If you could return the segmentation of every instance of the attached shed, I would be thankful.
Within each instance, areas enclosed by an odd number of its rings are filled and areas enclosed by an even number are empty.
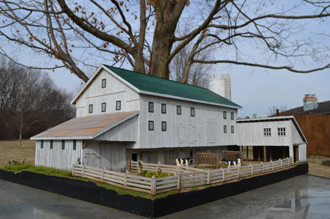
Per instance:
[[[294,157],[295,161],[303,162],[306,161],[306,149],[307,141],[297,122],[293,116],[282,116],[280,117],[254,118],[255,119],[241,119],[237,120],[237,142],[238,146],[246,146],[253,147],[254,160],[262,161],[273,160],[288,157]]]
[[[138,127],[137,120],[139,112],[135,111],[132,112],[122,112],[85,117],[75,118],[37,135],[30,139],[36,141],[35,165],[40,166],[53,167],[58,169],[71,170],[72,164],[83,163],[90,166],[99,167],[105,167],[110,170],[121,171],[125,170],[126,149],[131,147],[137,140],[137,129]]]

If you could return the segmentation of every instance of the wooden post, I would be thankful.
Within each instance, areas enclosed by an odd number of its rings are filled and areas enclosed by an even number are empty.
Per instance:
[[[221,168],[223,176],[222,181],[226,180],[225,179],[225,172],[221,166]]]
[[[272,171],[274,171],[274,161],[273,163],[271,159],[272,167]]]
[[[289,158],[287,158],[288,166],[290,165],[290,161]]]
[[[160,163],[159,161],[157,164],[157,171],[158,171]]]
[[[219,154],[218,153],[216,159],[217,165],[216,163],[216,168],[219,169]]]
[[[154,174],[151,179],[151,195],[156,195],[156,177]]]
[[[127,189],[127,176],[129,175],[129,171],[127,170],[125,175],[124,176],[124,188]]]
[[[272,160],[272,147],[270,147],[270,160]]]
[[[267,162],[266,150],[266,146],[264,146],[264,163]]]
[[[131,173],[131,159],[129,159],[128,162],[128,168],[127,168]]]
[[[248,161],[249,160],[248,156],[249,156],[248,150],[248,146],[246,146],[246,156],[247,156],[246,160]]]
[[[263,165],[263,172],[265,172],[264,164],[265,163],[261,162]]]
[[[237,167],[237,178],[239,178],[240,172],[240,167]]]
[[[74,172],[75,166],[75,164],[73,164],[72,171],[72,176],[75,176]]]
[[[251,170],[251,177],[253,174],[253,166],[250,162]]]
[[[283,159],[285,159],[285,146],[281,147],[283,148]]]
[[[104,168],[102,170],[101,182],[103,183],[104,181],[104,175],[105,165]]]
[[[177,189],[180,190],[181,188],[181,173],[179,172],[175,175],[177,175]]]
[[[260,162],[260,145],[258,148],[258,162]]]
[[[86,164],[83,165],[82,178],[84,178],[84,176],[85,168]]]
[[[207,184],[211,184],[211,173],[209,169],[207,172]]]

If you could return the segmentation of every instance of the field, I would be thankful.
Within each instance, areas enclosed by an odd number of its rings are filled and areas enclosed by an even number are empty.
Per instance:
[[[20,149],[18,141],[0,141],[0,168],[6,165],[8,165],[8,161],[17,160],[19,159],[20,162],[26,159],[25,163],[29,163],[34,164],[35,154],[35,141],[26,140],[22,140],[22,146]],[[330,177],[330,167],[321,165],[322,161],[325,160],[330,160],[330,157],[326,157],[322,156],[314,157],[315,156],[307,158],[307,159],[309,163],[309,173],[322,176],[329,177]],[[248,153],[251,154],[253,153]]]
[[[35,141],[26,140],[22,140],[22,146],[20,149],[18,141],[0,141],[0,168],[4,166],[9,164],[8,161],[17,160],[19,159],[20,163],[21,162],[25,159],[26,159],[25,163],[29,163],[34,164],[35,156]]]

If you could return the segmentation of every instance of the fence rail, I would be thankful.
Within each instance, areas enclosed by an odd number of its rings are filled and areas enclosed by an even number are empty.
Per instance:
[[[100,168],[92,167],[84,165],[79,165],[73,164],[72,175],[106,183],[112,185],[127,189],[149,193],[152,195],[174,190],[179,190],[185,188],[202,185],[219,183],[231,180],[274,171],[278,169],[285,168],[293,164],[293,158],[286,158],[278,161],[245,166],[228,168],[222,168],[214,170],[204,170],[190,167],[169,165],[144,163],[140,161],[141,165],[137,162],[131,161],[130,164],[131,164],[130,168],[131,172],[121,173]],[[142,171],[156,171],[161,168],[162,172],[172,173],[176,174],[173,176],[158,178],[153,177],[151,178],[134,175],[130,173],[138,173]]]

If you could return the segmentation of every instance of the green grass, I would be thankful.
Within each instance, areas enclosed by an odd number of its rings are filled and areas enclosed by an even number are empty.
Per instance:
[[[294,163],[293,166],[295,167],[299,165],[306,164],[308,164],[308,161],[304,161],[306,162],[296,163]]]
[[[111,190],[115,191],[120,195],[130,195],[136,197],[142,197],[150,199],[157,199],[164,198],[170,195],[178,193],[180,191],[176,190],[158,194],[154,196],[151,195],[147,193],[132,190],[126,189],[100,182],[84,178],[84,179],[80,177],[73,177],[71,171],[66,171],[53,168],[50,168],[42,166],[36,166],[32,164],[22,164],[18,165],[12,164],[14,165],[8,165],[1,168],[3,170],[9,171],[11,172],[18,173],[23,171],[27,171],[52,176],[62,177],[90,182],[95,182],[96,185],[100,187],[106,188],[107,190]]]

